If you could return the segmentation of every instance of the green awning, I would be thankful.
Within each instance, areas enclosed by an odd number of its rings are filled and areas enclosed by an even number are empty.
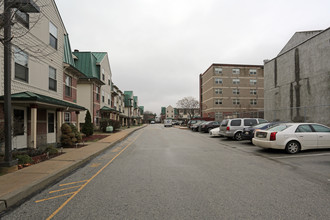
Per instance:
[[[27,104],[50,104],[55,106],[59,108],[70,108],[73,110],[78,110],[82,111],[86,110],[86,108],[78,105],[61,100],[57,99],[47,96],[31,92],[21,92],[19,93],[11,94],[11,99],[13,103],[18,102],[23,102]],[[4,96],[0,96],[0,101],[4,101]]]
[[[106,106],[104,106],[99,110],[103,111],[112,112],[118,112],[118,113],[120,112],[115,109],[111,108],[110,108]]]

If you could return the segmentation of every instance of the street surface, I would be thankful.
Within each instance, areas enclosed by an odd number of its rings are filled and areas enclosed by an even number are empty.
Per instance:
[[[282,151],[264,150],[252,145],[247,141],[238,142],[222,138],[210,138],[209,135],[178,128],[165,128],[160,124],[154,124],[136,132],[120,143],[63,179],[26,201],[21,205],[0,218],[5,219],[330,219],[330,150],[318,150],[303,152],[296,155],[288,155]]]

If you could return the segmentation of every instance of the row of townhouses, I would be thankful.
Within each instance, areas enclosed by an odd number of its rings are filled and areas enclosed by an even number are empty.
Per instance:
[[[265,60],[263,65],[212,64],[204,73],[200,74],[199,79],[200,105],[201,117],[206,118],[211,118],[219,121],[224,118],[233,117],[263,117],[270,121],[275,121],[316,122],[330,125],[330,119],[329,115],[330,105],[330,64],[329,60],[330,56],[330,27],[324,30],[296,32],[276,57],[270,60]]]
[[[71,51],[69,36],[54,0],[40,0],[36,2],[26,1],[32,3],[38,13],[26,13],[25,9],[11,5],[12,21],[11,30],[13,38],[11,40],[12,49],[11,70],[11,89],[12,111],[14,137],[12,147],[17,148],[35,147],[46,144],[59,142],[61,133],[60,129],[63,123],[73,123],[79,128],[84,121],[87,110],[91,113],[93,125],[98,128],[101,118],[117,120],[123,125],[138,124],[142,122],[143,107],[138,105],[138,97],[134,95],[133,91],[121,91],[112,81],[112,74],[108,54],[104,52],[93,52]],[[2,43],[0,49],[0,129],[4,126],[4,48]],[[1,21],[1,38],[3,38],[3,25]],[[3,3],[0,7],[0,12],[4,11]]]
[[[175,108],[170,105],[167,107],[161,107],[161,114],[160,114],[162,123],[164,120],[165,119],[171,119],[183,121],[187,122],[189,120],[193,118],[199,118],[200,116],[200,109],[198,108]]]

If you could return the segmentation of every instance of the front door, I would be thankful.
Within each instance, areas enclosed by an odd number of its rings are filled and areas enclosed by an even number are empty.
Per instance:
[[[56,141],[56,134],[55,130],[56,132],[55,123],[55,112],[53,111],[48,111],[47,114],[47,143],[55,143]]]
[[[27,113],[26,108],[20,107],[14,107],[13,110],[13,136],[12,147],[17,149],[26,148],[27,148]]]

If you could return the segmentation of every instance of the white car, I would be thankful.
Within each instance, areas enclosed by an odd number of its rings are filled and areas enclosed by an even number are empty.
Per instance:
[[[213,137],[214,136],[221,136],[220,133],[220,127],[216,127],[218,128],[211,129],[209,132],[209,135]]]
[[[326,126],[321,124],[311,123],[282,123],[266,130],[256,130],[255,135],[252,141],[254,145],[264,148],[283,149],[288,153],[293,154],[299,152],[300,150],[315,149],[326,148],[330,148],[330,128]]]

